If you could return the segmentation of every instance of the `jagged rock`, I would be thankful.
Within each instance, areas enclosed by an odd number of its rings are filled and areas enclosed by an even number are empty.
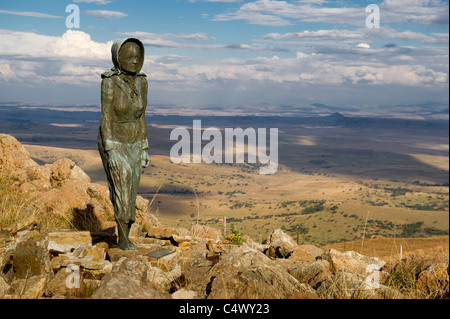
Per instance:
[[[169,239],[173,238],[174,235],[180,237],[189,236],[189,231],[186,229],[182,228],[178,228],[166,227],[162,225],[158,225],[152,226],[152,225],[148,227],[147,228],[148,231],[147,236],[149,237],[159,239]]]
[[[226,250],[222,244],[218,243],[217,243],[213,240],[209,240],[206,245],[207,249],[214,254],[219,255],[220,255],[226,252]]]
[[[206,246],[198,245],[187,249],[182,249],[178,248],[176,252],[168,256],[164,257],[165,265],[171,269],[179,268],[183,275],[185,283],[185,289],[195,291],[200,299],[202,298],[206,298],[207,294],[207,287],[210,281],[211,276],[209,273],[213,264],[206,258],[209,255]]]
[[[254,241],[253,240],[250,236],[246,235],[243,238],[243,240],[246,244],[252,248],[257,250],[263,253],[267,252],[270,246],[270,245],[258,243]]]
[[[60,296],[65,298],[69,297],[76,298],[89,298],[93,293],[96,289],[98,289],[101,283],[101,280],[83,278],[86,276],[86,273],[79,272],[77,278],[74,277],[73,269],[65,268],[58,271],[54,278],[48,283],[44,295],[47,297],[53,298],[57,296]]]
[[[147,279],[148,281],[157,285],[163,288],[168,293],[172,287],[172,285],[176,285],[176,283],[181,281],[180,278],[182,274],[181,268],[178,266],[172,269],[171,271],[165,272],[161,269],[157,267],[150,266],[147,272]]]
[[[269,257],[276,258],[287,258],[293,251],[298,245],[290,236],[280,229],[277,229],[269,234],[267,238],[264,243],[270,246],[268,252]]]
[[[87,205],[90,201],[90,196],[86,193],[90,183],[90,177],[76,165],[74,162],[66,158],[57,161],[50,166],[51,172],[51,181],[52,189],[43,193],[34,194],[40,196],[45,206],[55,211],[66,213],[73,209],[77,209],[81,210],[86,209]]]
[[[443,298],[446,294],[448,297],[449,285],[449,279],[448,266],[444,263],[441,263],[430,266],[419,274],[416,285],[418,290],[426,296],[431,296],[435,298]]]
[[[70,252],[74,249],[82,247],[91,246],[92,244],[92,239],[90,231],[58,231],[56,232],[52,232],[48,234],[48,249],[61,252]]]
[[[97,218],[97,219],[101,221],[102,225],[109,226],[107,221],[105,220],[107,216],[114,216],[114,208],[110,199],[110,195],[108,187],[99,184],[91,183],[87,186],[86,192],[90,197],[89,203],[93,209],[93,213]],[[116,224],[113,220],[111,224]]]
[[[137,196],[136,200],[136,204],[135,205],[137,210],[143,213],[146,213],[147,210],[150,202],[146,199],[140,196]]]
[[[297,260],[290,259],[281,259],[276,261],[281,265],[295,278],[301,283],[307,284],[315,289],[321,284],[321,282],[333,276],[330,270],[329,262],[325,260],[319,260],[311,262],[304,262]]]
[[[100,243],[93,246],[86,246],[77,248],[73,252],[69,253],[60,254],[52,259],[51,262],[52,268],[55,270],[67,267],[73,266],[77,266],[90,272],[90,274],[96,278],[100,277],[108,273],[112,272],[113,266],[111,262],[107,260],[105,260],[108,247],[108,245],[104,243]]]
[[[46,288],[45,295],[50,297],[59,295],[66,296],[74,296],[76,293],[76,291],[79,292],[80,288],[73,287],[67,286],[67,282],[71,278],[67,278],[73,273],[67,269],[63,269],[58,271],[54,278],[48,283]],[[81,288],[81,278],[79,278],[78,284],[79,284]]]
[[[317,257],[321,256],[323,253],[322,249],[319,248],[313,245],[301,245],[297,247],[293,250],[293,251],[289,258],[289,259],[294,260],[296,260],[306,262],[313,262],[315,261]]]
[[[25,169],[39,165],[33,160],[32,160],[29,154],[21,143],[17,141],[17,139],[10,135],[0,134],[0,177],[5,178],[10,178],[15,177],[21,174],[26,176]]]
[[[13,260],[13,264],[15,272],[15,277],[19,279],[26,279],[33,276],[43,276],[49,279],[53,276],[50,259],[48,251],[48,241],[44,235],[36,231],[32,231],[26,235],[17,245],[14,252]]]
[[[121,266],[120,264],[119,272],[125,274],[129,279],[138,281],[142,283],[146,282],[147,280],[148,263],[145,257],[138,256],[134,256],[131,260],[131,257],[121,261]]]
[[[377,283],[377,285],[369,284],[367,278],[344,269],[340,269],[331,277],[322,282],[317,291],[320,297],[327,299],[402,299],[403,297],[401,293],[394,289]]]
[[[317,290],[318,294],[323,298],[328,299],[351,299],[355,294],[359,294],[365,287],[364,281],[357,275],[347,270],[339,269],[332,277],[324,281]]]
[[[192,235],[193,236],[200,238],[207,239],[211,239],[215,241],[218,241],[223,239],[223,237],[220,230],[207,226],[198,224],[194,224],[190,229],[189,231]]]
[[[26,169],[27,179],[30,183],[25,183],[21,185],[21,192],[27,192],[25,188],[29,188],[28,193],[32,191],[33,186],[35,190],[43,191],[47,191],[51,189],[52,185],[51,184],[51,178],[52,172],[49,165],[43,166],[31,166]]]
[[[386,262],[376,257],[371,257],[360,254],[354,251],[348,251],[343,254],[366,265],[376,265],[380,270],[386,263]]]
[[[35,216],[31,216],[29,217],[24,219],[17,222],[10,226],[5,229],[11,236],[15,236],[18,233],[25,230],[32,230],[38,224]]]
[[[80,248],[76,249],[73,254],[75,257],[89,260],[93,262],[99,262],[105,260],[107,249],[101,245],[97,245],[93,246],[87,246]]]
[[[0,275],[0,298],[3,298],[5,295],[10,294],[13,292],[11,287],[4,278]]]
[[[37,276],[32,276],[25,279],[17,279],[12,282],[11,287],[14,291],[14,295],[18,298],[23,299],[37,299],[43,297],[49,278],[45,275],[35,275]]]
[[[70,180],[75,181],[81,184],[89,184],[91,181],[88,175],[71,160],[66,158],[55,161],[50,167],[51,173],[51,181],[53,185],[60,186],[62,181]]]
[[[53,269],[57,269],[71,266],[72,265],[78,266],[82,268],[90,271],[94,274],[99,275],[103,275],[112,272],[113,267],[111,262],[107,260],[95,261],[91,261],[90,259],[80,258],[76,258],[71,254],[67,254],[56,257],[52,259],[51,264]]]
[[[302,284],[273,261],[265,255],[245,244],[233,250],[219,261],[210,271],[211,280],[210,287],[209,299],[282,299],[287,298],[295,292],[308,292],[314,295],[314,290],[306,284]]]
[[[322,254],[321,258],[328,261],[330,264],[330,268],[331,272],[335,273],[340,270],[344,270],[349,271],[362,276],[367,276],[373,267],[380,269],[384,266],[385,262],[378,258],[374,258],[361,255],[355,252],[349,252],[343,253],[338,251],[334,249],[331,249],[323,254]]]
[[[147,285],[143,285],[139,280],[133,279],[123,273],[112,273],[107,275],[102,279],[100,287],[96,290],[92,296],[93,299],[171,299],[171,295],[161,292],[154,287],[151,287]]]

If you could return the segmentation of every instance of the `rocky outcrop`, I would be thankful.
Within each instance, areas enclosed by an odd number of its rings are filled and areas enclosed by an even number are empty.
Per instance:
[[[270,233],[264,243],[270,246],[267,253],[269,257],[286,258],[290,256],[294,250],[298,245],[292,238],[280,229],[277,229]]]
[[[17,173],[25,170],[28,168],[32,169],[38,166],[36,162],[32,160],[22,144],[16,140],[13,136],[4,134],[0,134],[0,177],[6,179],[10,178],[14,178],[19,175]]]
[[[133,239],[139,246],[138,252],[123,252],[103,242],[86,242],[89,237],[83,231],[47,231],[37,229],[35,223],[31,222],[14,225],[8,229],[21,229],[8,238],[0,249],[0,298],[64,298],[171,299],[239,299],[336,298],[343,299],[366,298],[405,298],[403,294],[389,286],[389,280],[406,267],[401,263],[387,266],[381,259],[364,256],[352,251],[343,253],[335,250],[324,251],[312,245],[296,247],[289,258],[269,257],[262,251],[247,244],[233,244],[224,240],[198,237],[189,230],[184,229],[183,241],[173,239],[179,237],[180,228],[171,235],[168,229],[152,215],[151,219],[166,232],[167,239],[150,238],[146,232]],[[448,293],[448,270],[445,264],[421,264],[421,267],[412,267],[418,288],[423,291],[423,296],[437,289]],[[160,258],[155,258],[148,254],[163,248],[173,252]],[[67,245],[57,250],[52,242]]]
[[[87,174],[71,160],[66,158],[58,160],[54,163],[40,166],[32,159],[22,144],[10,135],[0,134],[0,177],[12,181],[12,186],[37,201],[43,211],[61,215],[65,220],[69,220],[72,225],[78,229],[99,232],[106,228],[115,226],[113,206],[109,198],[109,191],[107,187],[93,183]],[[146,199],[138,196],[136,203],[138,219],[144,211],[145,212],[149,203]]]
[[[211,275],[210,292],[207,298],[214,299],[286,299],[297,293],[308,293],[315,296],[314,290],[308,285],[301,283],[288,273],[278,264],[260,252],[245,244],[234,249],[216,264],[211,270]]]

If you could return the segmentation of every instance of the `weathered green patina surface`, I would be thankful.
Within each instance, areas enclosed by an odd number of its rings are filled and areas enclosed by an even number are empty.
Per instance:
[[[140,73],[144,62],[145,51],[142,42],[135,38],[127,38],[116,42],[112,45],[112,59],[115,67],[102,75],[102,86],[101,91],[102,113],[98,139],[98,146],[108,181],[111,200],[114,206],[115,217],[118,227],[119,241],[118,246],[123,250],[136,250],[137,248],[128,238],[131,226],[135,221],[135,207],[137,191],[141,176],[141,168],[148,166],[150,161],[148,153],[149,148],[145,115],[147,100],[148,85],[145,74]]]

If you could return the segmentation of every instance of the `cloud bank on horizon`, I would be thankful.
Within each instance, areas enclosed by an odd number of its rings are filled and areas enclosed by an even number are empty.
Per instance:
[[[270,0],[172,0],[158,1],[84,0],[64,1],[45,0],[39,1],[4,2],[0,3],[0,102],[31,102],[68,105],[99,104],[100,75],[111,67],[110,48],[114,40],[129,36],[139,37],[146,45],[146,62],[142,71],[148,74],[150,85],[150,103],[185,107],[212,108],[291,106],[295,108],[320,103],[346,108],[365,110],[395,105],[405,105],[408,112],[414,112],[414,105],[448,108],[449,80],[449,2],[440,0],[365,0],[351,1],[303,0],[288,1]],[[68,29],[66,25],[66,6],[72,3],[80,7],[80,29]],[[366,6],[376,4],[380,10],[380,28],[368,28]]]

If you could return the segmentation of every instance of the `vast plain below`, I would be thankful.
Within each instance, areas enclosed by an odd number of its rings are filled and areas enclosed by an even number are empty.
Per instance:
[[[403,238],[427,238],[433,236],[448,252],[449,212],[449,120],[414,120],[350,117],[336,113],[332,115],[305,117],[249,116],[177,116],[147,115],[152,164],[143,171],[139,193],[151,201],[150,211],[166,224],[173,226],[188,227],[195,223],[205,224],[221,229],[235,229],[261,242],[271,230],[281,228],[301,242],[318,245],[354,245],[369,248],[371,241],[385,247],[394,247],[396,253]],[[100,113],[96,108],[76,112],[11,106],[0,106],[0,132],[13,135],[22,143],[39,164],[51,163],[60,158],[69,157],[90,176],[93,182],[107,185],[106,178],[97,149],[97,138]],[[170,133],[176,126],[191,129],[194,119],[201,119],[203,128],[279,128],[279,169],[275,175],[260,175],[257,164],[173,164],[170,158],[170,150],[177,141],[170,141]]]

